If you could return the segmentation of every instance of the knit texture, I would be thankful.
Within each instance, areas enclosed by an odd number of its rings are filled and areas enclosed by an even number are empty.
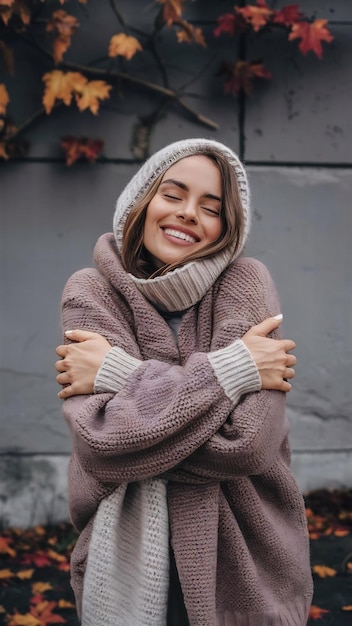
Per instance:
[[[148,303],[121,266],[112,235],[99,239],[95,254],[97,269],[87,269],[77,273],[67,282],[63,298],[63,330],[76,327],[102,333],[113,346],[118,346],[133,358],[143,361],[127,378],[121,392],[72,397],[64,402],[64,412],[72,434],[73,451],[69,471],[69,504],[73,522],[81,533],[72,556],[72,582],[79,610],[93,522],[100,505],[119,485],[159,477],[167,480],[166,487],[172,545],[191,626],[213,626],[217,623],[254,626],[305,626],[312,591],[307,532],[303,500],[289,468],[288,424],[284,412],[285,395],[279,392],[263,390],[245,395],[235,402],[222,385],[208,355],[227,347],[254,325],[280,310],[274,286],[265,267],[254,259],[239,259],[230,265],[196,305],[189,308],[182,318],[177,346],[170,328],[154,306]]]
[[[96,626],[100,624],[107,626],[165,626],[168,591],[169,548],[168,535],[168,518],[165,481],[150,479],[131,484],[123,484],[101,502],[94,523],[94,531],[91,539],[84,581],[82,624],[86,626]]]
[[[236,255],[240,254],[246,242],[250,226],[249,188],[245,170],[237,155],[233,151],[223,144],[209,139],[198,138],[179,141],[171,144],[152,155],[137,172],[122,192],[117,201],[113,224],[115,238],[118,250],[121,251],[124,226],[128,215],[138,199],[149,190],[155,180],[175,163],[181,159],[196,154],[201,154],[210,149],[219,153],[226,157],[236,176],[244,214],[244,228]],[[232,246],[218,254],[193,263],[188,263],[162,276],[157,277],[152,280],[139,278],[130,275],[136,286],[149,300],[159,307],[167,311],[181,311],[198,302],[205,294],[222,272],[234,258],[235,240]]]

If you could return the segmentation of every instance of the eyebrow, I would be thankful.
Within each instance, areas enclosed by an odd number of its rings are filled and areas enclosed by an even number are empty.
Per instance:
[[[188,186],[181,181],[179,181],[175,179],[166,179],[168,180],[163,180],[160,184],[160,186],[167,183],[170,183],[175,185],[182,189],[182,190],[189,191],[189,190]],[[209,193],[203,195],[205,196],[203,197],[207,198],[222,202],[222,200],[219,196]]]

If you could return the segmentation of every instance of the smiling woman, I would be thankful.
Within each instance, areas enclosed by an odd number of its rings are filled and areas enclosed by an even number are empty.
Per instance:
[[[83,626],[197,626],[249,625],[305,626],[312,592],[307,529],[303,499],[291,473],[285,398],[294,374],[294,341],[281,339],[278,330],[282,318],[276,291],[267,269],[254,259],[240,257],[249,229],[249,190],[245,171],[235,152],[222,144],[208,139],[190,139],[166,146],[145,163],[118,197],[113,224],[115,232],[101,236],[95,248],[96,268],[79,271],[68,280],[63,297],[63,321],[66,343],[57,348],[60,392],[73,441],[73,453],[69,470],[71,519],[81,533],[71,559],[72,582]]]
[[[222,183],[219,169],[212,160],[205,156],[196,155],[185,158],[179,161],[169,169],[162,179],[159,188],[147,207],[144,231],[143,243],[150,256],[153,264],[158,268],[182,261],[187,254],[197,252],[218,240],[222,231],[221,210]]]

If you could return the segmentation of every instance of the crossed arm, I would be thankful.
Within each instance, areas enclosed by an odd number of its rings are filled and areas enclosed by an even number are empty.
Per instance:
[[[94,383],[98,372],[111,348],[110,343],[100,334],[76,329],[65,333],[72,343],[58,346],[56,352],[60,359],[55,364],[55,368],[59,372],[56,378],[58,383],[63,386],[58,395],[62,400],[77,395],[94,393]],[[287,381],[294,377],[295,373],[293,368],[296,363],[296,357],[290,353],[295,347],[295,343],[291,340],[286,339],[280,340],[266,336],[281,325],[282,316],[269,317],[261,323],[254,326],[242,336],[242,340],[254,360],[261,379],[261,388],[289,392],[292,385]]]

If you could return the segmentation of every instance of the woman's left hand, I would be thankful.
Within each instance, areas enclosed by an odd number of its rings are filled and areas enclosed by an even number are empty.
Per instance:
[[[59,373],[56,378],[57,382],[64,387],[58,394],[59,398],[64,399],[76,395],[94,393],[94,382],[98,371],[107,353],[111,348],[109,342],[101,335],[97,333],[80,330],[72,330],[65,333],[66,337],[73,342],[67,345],[59,345],[56,350],[57,356],[63,357],[55,363],[55,368]]]

